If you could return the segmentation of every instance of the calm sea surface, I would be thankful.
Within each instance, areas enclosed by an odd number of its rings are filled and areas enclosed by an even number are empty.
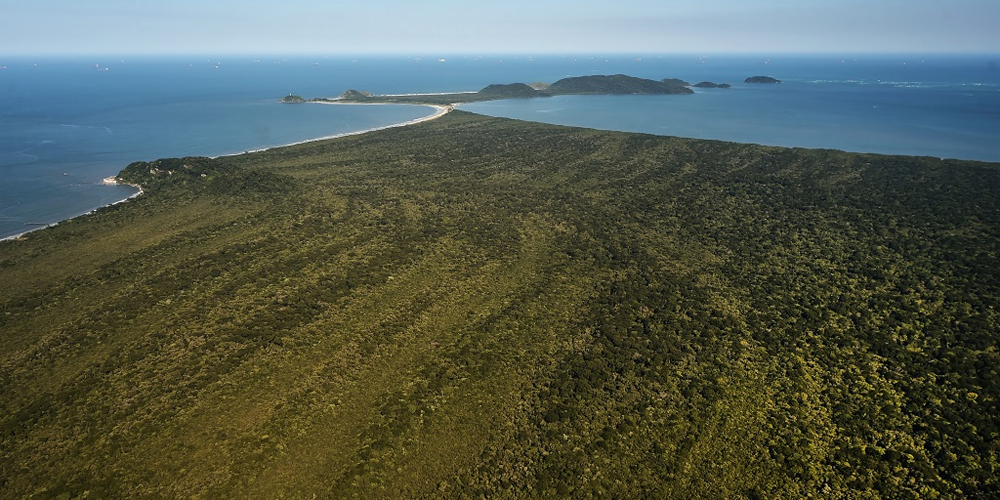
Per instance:
[[[703,79],[734,84],[732,89],[696,89],[697,96],[562,96],[546,99],[526,99],[464,105],[463,109],[489,115],[603,129],[765,144],[769,145],[843,149],[848,151],[931,156],[1000,162],[1000,68],[996,59],[968,57],[939,58],[804,59],[747,61],[707,59],[697,71],[677,71],[677,76],[694,83]],[[778,85],[742,83],[747,75],[771,75],[784,81]]]
[[[734,84],[731,90],[701,90],[690,96],[571,96],[462,105],[462,109],[490,115],[596,128],[769,144],[1000,161],[1000,56],[720,57],[638,55],[607,57],[307,57],[281,58],[217,57],[45,59],[0,59],[0,238],[86,212],[132,195],[132,187],[100,185],[101,179],[115,174],[130,162],[172,156],[228,154],[408,121],[432,113],[427,107],[283,105],[276,101],[289,92],[309,97],[337,95],[349,88],[380,93],[471,92],[492,83],[554,81],[567,76],[620,73],[655,79],[678,77],[694,83],[704,80]],[[780,85],[742,84],[751,75],[771,75],[786,82]]]

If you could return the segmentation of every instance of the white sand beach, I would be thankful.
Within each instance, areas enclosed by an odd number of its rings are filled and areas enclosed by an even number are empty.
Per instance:
[[[453,105],[413,104],[403,104],[406,105],[423,106],[435,109],[434,113],[430,115],[405,122],[367,129],[326,136],[270,147],[223,155],[213,156],[212,158],[231,156],[236,156],[241,154],[261,152],[273,149],[344,137],[363,134],[376,131],[412,125],[424,122],[438,118],[455,109]],[[339,102],[336,100],[329,100],[327,101],[311,101],[307,104],[320,104],[327,105],[348,106],[352,105],[363,106],[400,105],[396,103],[373,103]]]

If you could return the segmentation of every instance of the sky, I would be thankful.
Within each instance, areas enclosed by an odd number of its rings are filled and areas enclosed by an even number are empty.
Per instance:
[[[953,52],[1000,53],[1000,0],[490,0],[355,0],[348,2],[333,0],[0,0],[0,55],[70,54],[433,54],[686,53],[932,53]]]

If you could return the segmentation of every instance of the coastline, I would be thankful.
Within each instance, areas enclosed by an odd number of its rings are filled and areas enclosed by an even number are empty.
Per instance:
[[[38,224],[32,228],[22,232],[8,236],[0,237],[0,242],[5,241],[14,241],[22,239],[29,233],[43,229],[49,228],[70,220],[80,217],[92,214],[103,208],[116,205],[137,197],[143,194],[141,186],[133,184],[119,182],[115,176],[103,178],[100,184],[111,186],[129,186],[137,189],[137,192],[125,198],[100,206],[88,211],[61,220],[46,224]]]
[[[328,101],[311,101],[305,104],[339,105],[337,106],[352,105],[369,106],[392,105],[401,105],[430,107],[436,109],[433,114],[423,117],[395,124],[326,136],[299,141],[291,143],[234,153],[212,156],[209,158],[216,158],[234,156],[245,154],[262,152],[274,149],[345,137],[394,128],[412,125],[435,119],[442,116],[455,109],[454,105],[416,104],[339,102],[333,100]]]
[[[285,144],[236,153],[212,156],[209,158],[218,158],[266,151],[274,149],[362,134],[387,129],[412,125],[435,119],[443,116],[454,109],[454,105],[412,104],[403,104],[429,107],[436,109],[433,114],[423,117],[395,124],[379,127],[321,137]],[[47,224],[41,225],[16,234],[0,237],[0,242],[7,241],[15,241],[23,239],[28,233],[55,226],[63,222],[91,214],[102,208],[126,202],[143,194],[142,186],[119,182],[116,176],[112,176],[102,179],[101,184],[108,185],[125,185],[137,188],[137,192],[123,199],[101,206],[80,214]],[[361,105],[365,106],[378,105],[385,105],[389,103],[359,103],[328,101],[313,102],[319,104],[342,105]]]

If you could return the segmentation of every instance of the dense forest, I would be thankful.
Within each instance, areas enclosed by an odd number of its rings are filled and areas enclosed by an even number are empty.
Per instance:
[[[0,244],[0,498],[788,498],[996,498],[998,475],[1000,276],[1000,164],[770,147],[561,127],[485,117],[458,111],[422,124],[232,157],[167,159],[130,164],[119,177],[146,190],[141,197]]]

